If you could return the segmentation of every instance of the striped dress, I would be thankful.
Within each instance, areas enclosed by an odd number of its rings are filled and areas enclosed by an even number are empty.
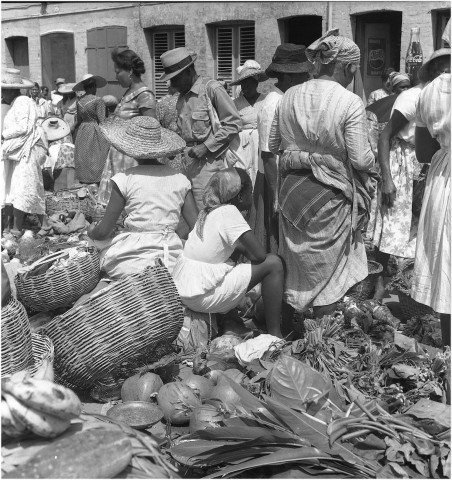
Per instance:
[[[450,198],[451,188],[450,181],[451,177],[450,156],[451,126],[451,73],[444,73],[427,85],[421,93],[417,109],[416,124],[420,127],[427,127],[430,133],[439,143],[441,148],[434,154],[426,181],[424,196],[419,222],[413,281],[411,295],[416,301],[429,306],[439,313],[451,314],[451,260],[450,256],[451,248],[451,223]]]
[[[99,128],[99,124],[105,120],[106,106],[101,98],[90,94],[87,94],[77,101],[77,118],[81,118],[82,122],[77,131],[75,142],[75,149],[74,158],[76,174],[76,178],[81,182],[86,183],[99,183],[107,158],[110,147],[109,143],[102,133]]]

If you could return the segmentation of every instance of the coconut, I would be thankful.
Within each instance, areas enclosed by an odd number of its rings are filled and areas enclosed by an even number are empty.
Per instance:
[[[151,402],[151,396],[159,391],[163,384],[161,378],[157,375],[151,372],[147,372],[142,375],[138,374],[132,376],[126,379],[121,389],[121,398],[123,402],[134,401],[142,401]]]
[[[190,387],[181,382],[170,382],[161,387],[157,396],[157,401],[164,414],[165,419],[172,424],[177,425],[183,425],[189,422],[190,416],[194,408],[201,405],[200,399]]]
[[[192,373],[186,377],[183,382],[195,391],[195,393],[199,393],[201,400],[204,400],[208,398],[212,389],[214,388],[215,384],[213,380],[206,378],[202,376]]]

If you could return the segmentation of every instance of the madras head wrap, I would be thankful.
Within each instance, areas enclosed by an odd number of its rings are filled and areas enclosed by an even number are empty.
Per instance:
[[[333,61],[338,61],[347,64],[349,63],[359,65],[360,61],[360,51],[355,42],[349,38],[339,35],[339,29],[335,28],[328,31],[321,37],[306,48],[305,52],[308,59],[311,63],[315,63],[328,64]]]
[[[205,188],[203,198],[204,208],[200,211],[198,216],[196,233],[203,241],[203,230],[207,215],[215,209],[225,204],[230,200],[237,196],[241,189],[241,179],[235,168],[229,168],[217,172],[212,176]]]
[[[390,83],[392,88],[403,81],[407,81],[411,84],[411,80],[408,74],[403,73],[399,72],[392,72],[391,76],[390,77]]]

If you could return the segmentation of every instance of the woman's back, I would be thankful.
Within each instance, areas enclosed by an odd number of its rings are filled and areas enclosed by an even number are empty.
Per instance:
[[[157,227],[163,227],[167,226],[173,229],[177,227],[186,196],[192,185],[184,175],[165,165],[141,165],[127,170],[112,177],[126,201],[125,210],[128,216],[125,221],[125,227],[132,231],[153,231]]]
[[[78,102],[77,114],[81,116],[80,117],[83,122],[95,122],[102,121],[105,116],[105,107],[101,98],[90,94],[85,94]],[[98,110],[103,107],[104,112],[103,117],[101,114],[99,119]]]
[[[284,110],[285,114],[280,117],[280,131],[285,149],[295,146],[302,150],[331,154],[340,158],[346,158],[344,131],[349,109],[352,105],[356,106],[360,101],[359,97],[346,89],[336,82],[320,79],[313,79],[300,85],[290,88],[285,94],[280,105],[280,111]]]

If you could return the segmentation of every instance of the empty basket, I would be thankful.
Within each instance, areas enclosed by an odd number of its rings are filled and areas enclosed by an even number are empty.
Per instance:
[[[80,304],[44,325],[41,331],[50,337],[55,345],[55,372],[61,382],[83,389],[89,389],[99,380],[118,368],[124,362],[132,362],[148,353],[153,353],[157,346],[164,344],[169,345],[178,335],[183,323],[183,307],[171,276],[166,268],[159,262],[154,266],[150,266],[141,272],[124,278],[97,292]]]

